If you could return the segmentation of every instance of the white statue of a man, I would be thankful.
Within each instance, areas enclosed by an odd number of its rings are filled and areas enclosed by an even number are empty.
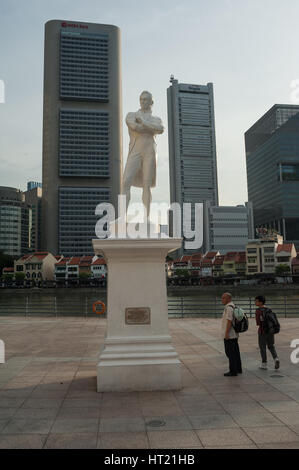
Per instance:
[[[129,148],[129,152],[123,177],[123,192],[126,196],[127,209],[130,201],[130,190],[131,186],[139,187],[143,187],[142,201],[146,211],[146,217],[149,218],[151,198],[151,187],[156,187],[156,148],[155,135],[164,133],[164,128],[161,119],[152,115],[152,109],[153,101],[151,93],[147,91],[143,91],[140,96],[140,109],[136,112],[129,112],[126,118],[130,139]]]

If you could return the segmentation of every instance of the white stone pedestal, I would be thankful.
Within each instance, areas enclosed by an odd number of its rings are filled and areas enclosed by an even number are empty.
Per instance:
[[[104,347],[100,354],[98,370],[97,388],[99,392],[108,391],[127,391],[176,390],[182,388],[181,375],[181,363],[175,350],[171,343],[171,338],[169,333],[167,297],[165,273],[165,258],[168,253],[181,247],[181,239],[168,238],[164,239],[130,239],[99,239],[93,240],[93,246],[96,254],[104,255],[108,269],[108,295],[107,330]]]

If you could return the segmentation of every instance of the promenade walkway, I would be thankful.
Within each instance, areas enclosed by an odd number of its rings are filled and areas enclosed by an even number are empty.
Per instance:
[[[281,370],[275,371],[269,357],[269,371],[258,370],[259,356],[254,320],[250,321],[249,331],[239,337],[244,369],[243,375],[228,378],[222,376],[227,369],[227,361],[219,335],[220,319],[170,319],[170,325],[173,341],[183,364],[183,379],[184,387],[181,391],[171,392],[96,393],[96,368],[98,351],[105,337],[106,319],[61,318],[57,319],[36,317],[32,318],[0,317],[0,337],[6,344],[6,364],[0,364],[0,448],[100,448],[109,449],[134,448],[299,448],[299,365],[290,364],[291,340],[299,337],[299,319],[281,319],[281,334],[276,336],[277,347],[281,361]]]

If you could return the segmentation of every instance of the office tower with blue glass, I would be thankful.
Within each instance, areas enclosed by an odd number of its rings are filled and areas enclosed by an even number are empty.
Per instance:
[[[199,85],[180,83],[171,75],[171,85],[167,91],[168,115],[169,159],[170,179],[170,201],[181,203],[203,203],[208,200],[212,206],[218,206],[218,188],[214,108],[213,84]]]
[[[110,202],[117,208],[117,197],[121,189],[122,157],[121,67],[120,62],[120,30],[116,26],[68,21],[55,20],[45,23],[43,147],[43,194],[42,217],[42,248],[54,254],[60,253],[67,256],[93,255],[91,240],[95,237],[95,226],[96,222],[95,209],[99,203]]]
[[[299,249],[299,105],[276,104],[253,125],[245,134],[246,159],[248,188],[248,199],[253,203],[254,223],[256,228],[263,227],[275,229],[282,235],[285,241],[294,243]]]
[[[0,186],[0,252],[8,255],[17,257],[29,253],[31,249],[32,210],[31,205],[26,202],[22,191],[16,188]]]

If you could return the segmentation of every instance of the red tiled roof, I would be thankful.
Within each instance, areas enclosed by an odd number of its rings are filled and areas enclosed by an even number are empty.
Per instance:
[[[64,258],[59,261],[60,262],[55,263],[55,266],[64,265],[66,265],[70,259],[71,258]]]
[[[224,261],[237,261],[238,257],[238,253],[236,252],[230,252],[226,253],[226,254],[224,258]]]
[[[205,258],[210,258],[210,259],[214,258],[217,254],[217,253],[216,251],[213,251],[209,252],[205,254]]]
[[[37,252],[33,253],[30,257],[31,258],[28,258],[26,262],[30,261],[28,260],[34,258],[38,258],[39,260],[43,260],[44,258],[48,256],[49,252]]]
[[[191,256],[191,261],[196,260],[201,260],[203,256],[202,253],[196,253]]]
[[[106,265],[106,262],[104,258],[100,258],[96,260],[92,263],[93,267],[95,265]]]
[[[212,266],[212,259],[210,259],[204,258],[202,261],[202,265]]]
[[[291,252],[292,250],[293,244],[282,244],[277,246],[277,253],[284,251],[285,252]]]
[[[31,256],[32,258],[32,254],[27,255],[29,254],[25,255],[24,255],[19,259],[22,261],[24,261],[30,258]]]
[[[223,265],[224,259],[224,255],[219,255],[221,256],[217,256],[214,262],[214,265]]]
[[[80,261],[81,258],[79,257],[72,257],[68,264],[69,265],[79,265]]]
[[[191,260],[192,256],[193,255],[183,255],[180,260],[182,262],[187,262]]]
[[[246,252],[239,252],[238,254],[237,252],[237,257],[236,262],[241,263],[246,263]]]
[[[3,272],[14,272],[14,268],[12,267],[4,267],[3,270]]]

